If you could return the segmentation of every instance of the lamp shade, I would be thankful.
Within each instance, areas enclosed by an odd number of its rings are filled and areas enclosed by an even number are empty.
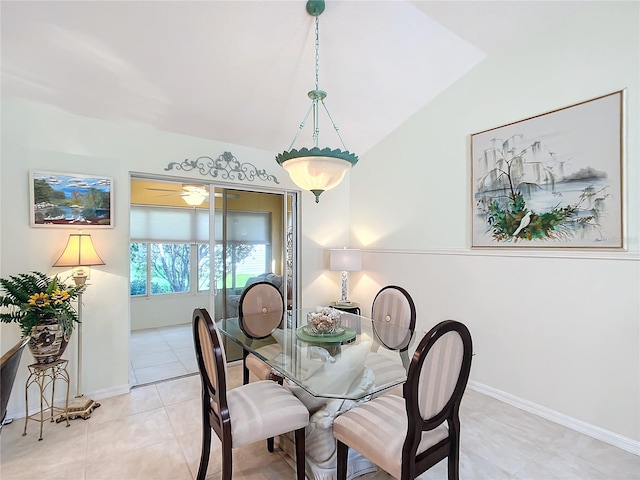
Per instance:
[[[347,171],[351,168],[352,164],[348,161],[342,159],[325,156],[307,156],[303,157],[293,158],[283,163],[282,166],[289,174],[294,183],[304,190],[313,191],[327,191],[337,186],[343,179]]]
[[[62,254],[53,265],[55,267],[74,267],[83,266],[104,265],[104,262],[97,253],[92,242],[90,234],[70,234],[67,244]]]
[[[362,263],[361,258],[361,249],[330,249],[330,271],[357,271],[361,270]]]

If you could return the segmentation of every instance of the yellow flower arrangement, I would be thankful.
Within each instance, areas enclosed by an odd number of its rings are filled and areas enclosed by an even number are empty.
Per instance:
[[[36,325],[44,318],[57,318],[59,324],[66,336],[70,336],[74,327],[74,323],[78,321],[77,312],[72,303],[85,289],[87,285],[67,285],[56,276],[50,277],[40,272],[32,272],[28,274],[21,274],[4,279],[0,279],[0,284],[5,294],[0,296],[0,307],[7,307],[7,311],[0,312],[0,321],[7,323],[15,322],[20,324],[23,336],[29,335],[32,329]]]

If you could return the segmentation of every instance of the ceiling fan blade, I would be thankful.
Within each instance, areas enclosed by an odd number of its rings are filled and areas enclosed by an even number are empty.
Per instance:
[[[181,193],[173,189],[167,189],[159,188],[145,187],[146,190],[156,191],[160,191],[169,192],[176,194]]]

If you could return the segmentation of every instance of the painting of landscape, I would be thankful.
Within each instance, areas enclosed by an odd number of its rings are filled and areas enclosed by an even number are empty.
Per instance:
[[[30,172],[31,202],[31,226],[41,226],[58,227],[71,226],[77,228],[113,228],[112,210],[113,202],[112,191],[113,179],[106,177],[100,177],[75,174],[35,171]]]
[[[471,135],[472,169],[472,247],[540,247],[623,248],[623,192],[622,188],[623,134],[623,90],[500,127]]]

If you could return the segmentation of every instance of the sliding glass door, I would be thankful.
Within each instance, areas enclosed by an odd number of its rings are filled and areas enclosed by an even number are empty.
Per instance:
[[[197,184],[199,197],[194,205],[191,189],[193,181],[186,182],[176,178],[131,176],[130,249],[131,385],[137,385],[197,372],[190,328],[191,316],[194,308],[205,306],[217,320],[236,316],[240,295],[247,284],[259,280],[270,281],[279,287],[291,307],[296,302],[296,258],[297,218],[295,193],[258,191],[241,188],[230,189],[207,183]],[[241,351],[227,344],[227,353],[230,361],[241,358]]]
[[[218,320],[237,316],[239,301],[243,291],[248,285],[260,281],[271,282],[281,290],[287,306],[291,307],[295,300],[295,245],[293,232],[295,228],[295,198],[294,194],[249,191],[235,189],[215,188],[215,207],[211,214],[214,218],[212,235],[214,253],[212,275],[215,319]],[[226,344],[228,361],[240,359],[242,355],[240,348]]]

